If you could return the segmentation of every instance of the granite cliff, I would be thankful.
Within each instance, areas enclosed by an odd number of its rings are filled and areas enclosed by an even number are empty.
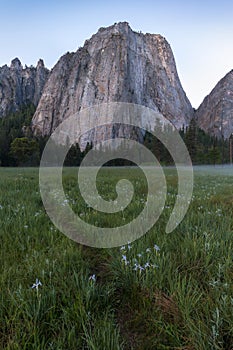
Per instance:
[[[6,117],[9,113],[18,111],[23,106],[29,104],[38,105],[42,92],[44,85],[47,80],[50,71],[46,68],[45,69],[43,60],[39,60],[36,67],[29,67],[23,68],[22,64],[18,58],[15,58],[11,63],[10,68],[6,65],[0,68],[0,117]]]
[[[80,48],[74,53],[67,53],[61,57],[50,73],[41,59],[35,67],[23,67],[18,58],[12,60],[10,68],[6,65],[0,68],[0,118],[19,110],[22,106],[32,103],[37,108],[32,121],[32,130],[35,135],[49,135],[65,119],[83,109],[104,102],[128,102],[143,105],[160,112],[178,128],[188,124],[194,115],[199,126],[208,133],[215,135],[219,138],[227,138],[233,133],[233,69],[224,77],[204,100],[195,113],[180,83],[172,50],[165,38],[157,34],[145,34],[133,31],[127,22],[120,22],[106,28],[101,28]],[[117,136],[116,129],[110,129],[110,134]],[[97,136],[93,133],[88,136],[92,140]],[[125,128],[123,134],[130,132]]]
[[[210,134],[217,136],[219,138],[228,139],[233,132],[233,69],[227,75],[220,80],[208,96],[204,100],[194,115],[196,116],[198,125],[205,131]]]
[[[193,115],[193,109],[183,90],[178,76],[172,51],[165,38],[160,35],[150,34],[144,34],[132,31],[127,22],[115,24],[106,28],[100,28],[98,32],[85,42],[84,46],[73,53],[68,53],[61,57],[53,69],[46,83],[35,114],[32,121],[32,127],[35,135],[48,135],[66,118],[84,108],[104,102],[129,102],[144,105],[162,113],[178,128],[188,124]]]

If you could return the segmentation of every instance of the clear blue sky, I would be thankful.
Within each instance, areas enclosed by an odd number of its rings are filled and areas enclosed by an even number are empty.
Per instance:
[[[17,1],[13,0],[0,0],[0,65],[7,64],[15,57],[19,57],[23,64],[35,65],[39,58],[43,58],[47,67],[51,68],[62,54],[68,51],[76,51],[78,47],[83,45],[84,41],[97,31],[99,27],[107,26],[119,21],[128,21],[132,29],[152,33],[158,33],[166,37],[172,48],[175,56],[178,72],[183,86],[193,106],[197,107],[218,81],[229,71],[233,68],[233,0],[216,1],[204,0],[176,0],[144,0],[140,1],[136,0],[101,1],[85,0],[81,1],[68,0],[64,1],[58,0],[42,0],[38,1],[30,0]]]

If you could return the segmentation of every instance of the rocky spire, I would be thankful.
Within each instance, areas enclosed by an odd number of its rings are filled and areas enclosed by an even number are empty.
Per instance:
[[[31,103],[37,106],[42,93],[43,88],[48,77],[49,70],[44,67],[42,59],[39,61],[37,67],[40,69],[35,69],[35,67],[27,67],[24,69],[19,59],[15,58],[11,63],[10,67],[6,66],[0,67],[0,118],[5,116],[10,113],[19,110],[23,105]]]
[[[16,70],[22,70],[23,68],[21,63],[19,59],[17,58],[16,58],[12,60],[11,63],[10,68]]]
[[[45,67],[43,59],[39,59],[36,67],[37,69],[40,68],[44,68]]]

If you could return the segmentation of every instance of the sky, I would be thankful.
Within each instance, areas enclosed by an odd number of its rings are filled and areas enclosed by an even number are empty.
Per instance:
[[[213,89],[217,82],[233,68],[233,0],[227,0],[195,0],[140,0],[97,1],[91,0],[86,1],[72,0],[42,0],[38,1],[30,0],[0,0],[0,65],[9,64],[13,58],[18,57],[24,65],[36,65],[39,58],[43,58],[46,66],[51,69],[58,60],[60,56],[67,52],[75,51],[101,27],[105,27],[120,21],[127,21],[133,30],[164,35],[171,46],[176,62],[178,73],[183,87],[193,107],[197,108],[205,97]]]

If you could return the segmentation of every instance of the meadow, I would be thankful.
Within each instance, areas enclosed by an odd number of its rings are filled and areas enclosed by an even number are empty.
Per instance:
[[[233,349],[233,185],[233,167],[226,169],[219,167],[194,169],[194,191],[189,209],[184,219],[172,233],[166,234],[165,227],[174,204],[177,192],[177,178],[174,169],[165,169],[168,191],[164,210],[158,221],[148,233],[139,239],[124,246],[108,249],[93,248],[76,243],[57,230],[47,215],[40,196],[37,168],[0,168],[0,238],[1,244],[0,267],[0,349],[15,350],[78,350],[84,349],[97,350],[150,350],[175,349],[192,350]],[[100,192],[105,199],[114,199],[116,180],[122,177],[128,177],[135,186],[135,195],[130,207],[117,215],[111,214],[102,216],[94,210],[86,206],[82,199],[74,200],[79,196],[74,168],[68,168],[64,170],[63,182],[68,200],[74,209],[84,220],[102,225],[118,225],[128,221],[142,210],[146,197],[147,185],[137,170],[128,168],[103,168],[98,178]]]

